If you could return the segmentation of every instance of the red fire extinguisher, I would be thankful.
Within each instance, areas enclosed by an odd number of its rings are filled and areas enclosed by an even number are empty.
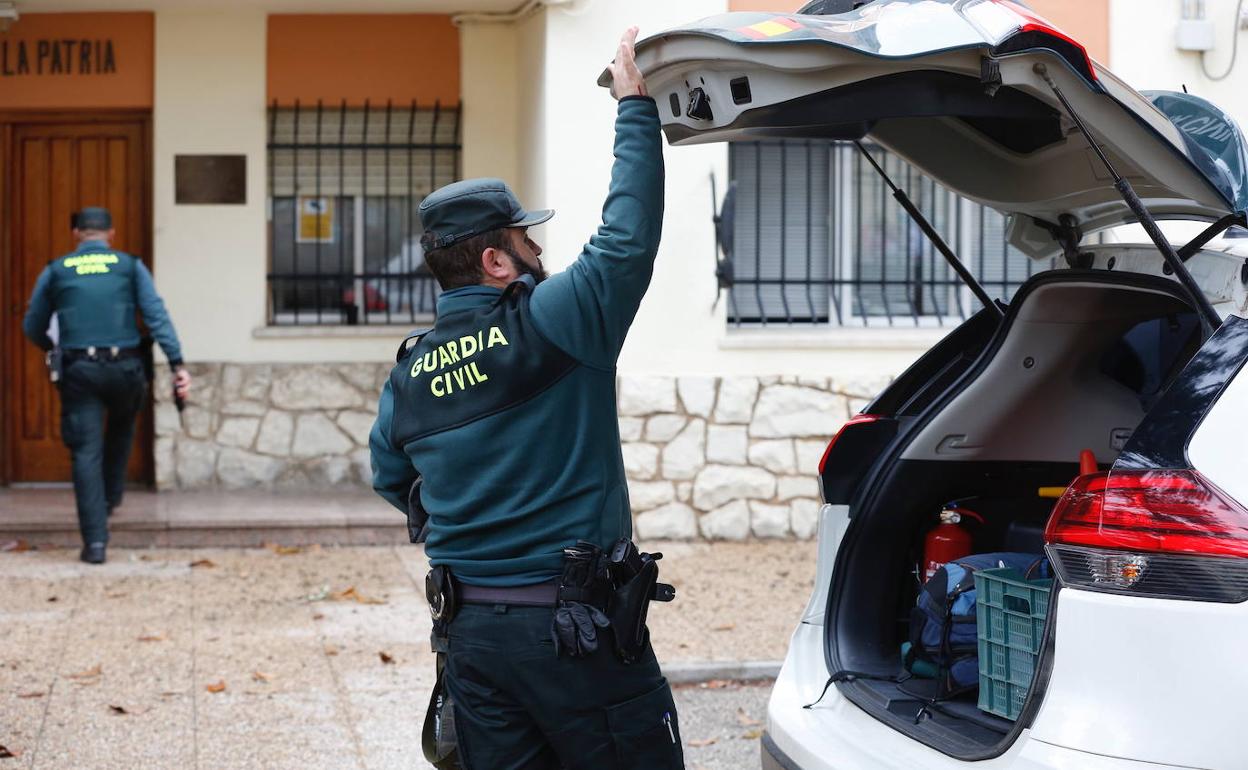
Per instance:
[[[928,532],[925,539],[923,560],[924,568],[924,582],[931,579],[935,572],[947,563],[968,556],[972,553],[972,535],[960,524],[964,515],[983,523],[983,518],[978,514],[968,509],[950,505],[943,509],[940,514],[940,524]]]

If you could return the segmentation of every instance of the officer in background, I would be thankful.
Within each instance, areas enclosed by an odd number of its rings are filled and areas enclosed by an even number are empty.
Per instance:
[[[121,503],[137,416],[145,402],[147,378],[136,317],[136,308],[174,369],[174,388],[181,399],[189,393],[191,378],[184,366],[177,336],[162,301],[155,290],[150,273],[138,258],[109,247],[115,233],[108,209],[88,206],[73,216],[72,228],[78,249],[49,263],[37,280],[23,324],[24,334],[43,351],[60,350],[61,437],[71,452],[73,482],[83,547],[80,559],[96,565],[105,562],[108,537],[107,517]],[[51,339],[47,328],[54,313],[57,320],[58,340]]]
[[[469,179],[436,190],[419,206],[427,264],[442,288],[434,329],[407,340],[384,391],[370,440],[375,490],[401,510],[408,510],[409,487],[420,477],[417,503],[429,513],[426,553],[436,573],[449,567],[453,589],[430,596],[436,616],[458,597],[460,605],[450,621],[443,679],[452,702],[460,765],[475,770],[518,768],[678,768],[684,765],[672,695],[644,632],[644,613],[632,653],[620,652],[631,630],[607,617],[593,594],[595,554],[631,537],[631,517],[618,429],[615,382],[617,357],[651,278],[663,217],[664,175],[659,115],[633,59],[636,28],[626,31],[611,68],[618,105],[612,175],[601,226],[569,269],[548,278],[527,228],[550,219],[553,211],[526,211],[501,179]]]

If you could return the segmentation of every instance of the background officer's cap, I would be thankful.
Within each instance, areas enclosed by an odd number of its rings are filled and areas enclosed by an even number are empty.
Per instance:
[[[112,228],[112,222],[111,215],[108,209],[103,207],[85,207],[71,216],[71,228],[82,230],[108,230]]]
[[[553,209],[526,211],[506,183],[497,178],[478,178],[451,183],[431,193],[419,206],[419,215],[425,234],[423,238],[426,249],[441,249],[474,236],[504,227],[526,227],[538,225],[550,219],[554,214]]]

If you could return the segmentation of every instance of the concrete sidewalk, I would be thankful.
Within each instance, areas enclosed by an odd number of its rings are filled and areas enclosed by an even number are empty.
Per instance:
[[[259,546],[269,541],[289,544],[360,545],[408,543],[405,516],[367,490],[319,493],[220,491],[158,493],[132,489],[110,519],[111,544],[124,547]],[[0,542],[19,539],[34,545],[81,545],[72,488],[66,487],[0,489]]]
[[[433,677],[428,615],[423,596],[424,556],[417,546],[297,547],[281,542],[266,549],[110,549],[110,563],[94,568],[76,561],[76,548],[0,554],[0,744],[19,756],[0,762],[0,767],[393,768],[418,766],[420,726]],[[652,607],[653,643],[662,662],[674,671],[693,663],[780,659],[812,585],[815,547],[809,542],[770,541],[729,544],[648,544],[665,552],[664,578],[678,586],[677,602]],[[684,722],[684,739],[698,747],[733,724],[736,706],[725,729],[693,716]],[[757,747],[742,740],[732,756],[757,758]],[[743,758],[704,766],[751,766]],[[677,693],[682,706],[696,692]]]

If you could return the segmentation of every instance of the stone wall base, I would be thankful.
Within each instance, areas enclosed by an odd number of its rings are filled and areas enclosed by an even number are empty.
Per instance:
[[[638,536],[645,539],[811,538],[815,532],[818,510],[817,465],[828,442],[842,424],[890,381],[888,377],[852,382],[823,377],[645,377],[623,376],[617,382],[622,448]],[[338,489],[346,485],[367,488],[372,480],[367,439],[376,415],[377,397],[391,367],[385,364],[207,364],[191,366],[195,390],[181,418],[171,402],[168,371],[160,372],[156,382],[156,472],[158,489]]]

